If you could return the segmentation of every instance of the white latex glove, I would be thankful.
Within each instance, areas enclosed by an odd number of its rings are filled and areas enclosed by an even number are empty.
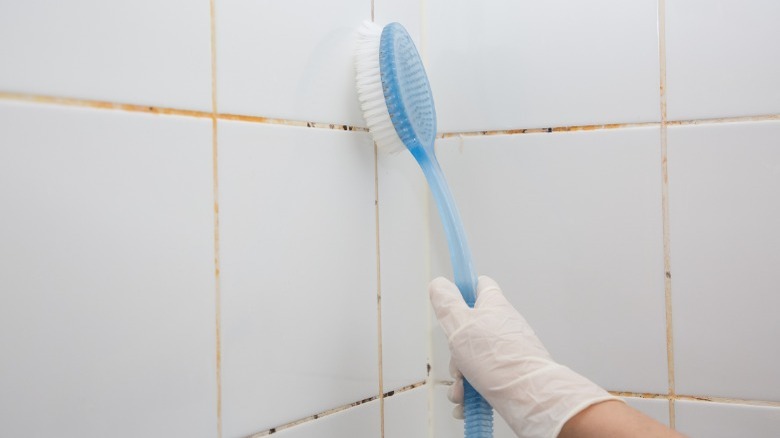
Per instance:
[[[463,403],[462,375],[489,402],[519,437],[555,438],[569,419],[591,405],[608,400],[619,400],[594,383],[566,367],[555,362],[527,322],[506,299],[495,281],[482,275],[479,279],[475,308],[471,309],[467,306],[455,284],[442,277],[433,280],[429,286],[430,298],[438,320],[448,340],[451,353],[450,369],[457,382],[450,388],[449,398],[456,403]],[[456,406],[454,416],[462,418],[462,406]]]

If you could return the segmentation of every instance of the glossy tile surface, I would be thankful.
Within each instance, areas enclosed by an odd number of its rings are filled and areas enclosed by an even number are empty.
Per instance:
[[[216,0],[218,84],[219,112],[298,120],[364,126],[354,82],[353,47],[356,31],[364,20],[370,19],[370,2],[362,0],[341,0],[337,2],[312,2],[301,0],[277,2],[259,2],[251,0]]]
[[[743,436],[747,437],[764,438],[776,437],[780,428],[780,407],[754,406],[716,403],[709,402],[677,401],[676,406],[676,430],[693,437],[726,438]]]
[[[384,392],[424,380],[427,373],[428,337],[427,294],[428,276],[429,241],[427,207],[427,186],[421,170],[409,152],[392,155],[381,152],[378,156],[380,264],[382,297],[382,339]]]
[[[0,314],[0,436],[160,437],[167,436],[215,437],[217,428],[213,193],[211,123],[207,120],[2,102],[0,108],[0,202],[3,206],[3,225],[0,229],[0,276],[2,283]]]
[[[0,59],[4,60],[0,73],[0,91],[211,111],[211,42],[209,0],[150,0],[107,2],[96,0],[79,0],[64,2],[53,0],[33,0],[15,3],[6,2],[0,8]]]
[[[667,115],[672,120],[771,114],[780,114],[780,90],[776,79],[780,74],[780,58],[771,54],[776,52],[776,43],[780,37],[780,3],[770,0],[759,0],[710,2],[705,0],[679,0],[666,3]]]
[[[225,437],[245,436],[378,394],[376,250],[374,152],[367,133],[236,122],[219,122],[219,180],[222,317],[222,379],[223,423]]]
[[[453,138],[440,141],[437,152],[463,216],[478,273],[494,277],[512,303],[524,315],[555,359],[610,390],[662,393],[667,389],[661,210],[659,135],[657,127],[587,132]],[[431,253],[439,266],[449,266],[439,223],[432,221],[434,239]]]
[[[657,31],[657,2],[652,0],[625,2],[617,0],[601,0],[589,2],[553,1],[529,3],[506,2],[491,0],[480,2],[431,0],[426,2],[426,22],[428,70],[435,99],[440,131],[447,132],[651,121],[660,121],[658,40]]]
[[[665,425],[669,426],[669,401],[665,399],[649,399],[634,397],[624,397],[624,399],[628,405],[638,410],[648,416]]]
[[[282,430],[276,432],[272,435],[281,438],[341,437],[355,437],[380,438],[381,434],[380,417],[380,403],[376,400],[338,412]]]
[[[780,245],[780,163],[780,122],[765,122],[670,128],[669,135],[670,228],[672,243],[672,291],[675,345],[676,388],[679,394],[702,395],[780,401],[780,381],[776,365],[780,360],[777,338],[780,328],[776,310],[780,305],[779,285]]]
[[[389,438],[425,438],[429,437],[428,393],[429,389],[426,385],[417,388],[397,393],[384,399],[384,437]]]

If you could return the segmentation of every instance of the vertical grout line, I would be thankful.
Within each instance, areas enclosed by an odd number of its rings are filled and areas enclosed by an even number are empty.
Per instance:
[[[660,99],[661,125],[660,129],[662,180],[662,212],[664,268],[665,310],[667,349],[667,363],[669,402],[669,417],[671,429],[675,429],[675,378],[672,310],[671,292],[672,292],[670,244],[669,199],[667,126],[667,103],[665,17],[665,0],[658,0],[659,65],[660,69]]]
[[[378,396],[380,408],[380,436],[384,438],[384,421],[385,417],[384,406],[383,362],[382,333],[382,327],[381,270],[380,241],[379,195],[378,156],[378,147],[374,142],[374,171],[375,177],[374,181],[375,197],[375,223],[376,261],[377,283],[377,325],[378,347],[378,380],[379,394]]]
[[[430,300],[426,299],[427,371],[426,378],[427,392],[427,405],[428,413],[427,417],[428,431],[428,436],[433,437],[435,433],[435,418],[434,414],[435,400],[435,389],[431,375],[434,360],[433,355],[433,326],[436,322],[431,318],[432,312]],[[424,192],[424,215],[423,222],[425,229],[426,242],[425,249],[426,270],[427,278],[430,279],[433,274],[432,263],[432,255],[433,238],[431,228],[431,195],[426,183],[421,187]],[[426,0],[420,0],[418,12],[420,16],[420,23],[419,27],[420,35],[420,48],[421,56],[425,65],[428,65],[428,46],[426,12]],[[436,148],[436,140],[433,147]]]
[[[375,7],[374,0],[371,0],[370,14],[371,21],[374,22],[375,20],[375,13],[374,15]]]
[[[210,33],[211,55],[211,88],[212,110],[211,116],[212,122],[212,157],[214,232],[215,294],[215,336],[216,340],[215,347],[216,389],[217,438],[222,438],[223,431],[222,422],[222,396],[221,341],[221,291],[220,268],[219,225],[219,201],[218,178],[218,118],[217,95],[217,85],[216,76],[217,72],[216,59],[216,39],[215,0],[210,0],[209,4],[210,10]]]

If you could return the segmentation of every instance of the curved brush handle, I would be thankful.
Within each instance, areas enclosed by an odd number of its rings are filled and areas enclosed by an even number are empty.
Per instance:
[[[413,154],[422,168],[434,197],[443,224],[449,247],[455,282],[468,306],[473,308],[476,300],[477,278],[465,233],[457,208],[442,171],[434,154]],[[486,400],[464,379],[464,413],[465,421],[464,425],[466,438],[492,438],[493,416],[492,409]]]

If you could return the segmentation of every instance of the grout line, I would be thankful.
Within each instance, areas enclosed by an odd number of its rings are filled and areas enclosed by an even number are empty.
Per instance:
[[[380,412],[380,436],[384,438],[384,405],[383,364],[382,309],[381,265],[380,238],[379,199],[378,153],[378,147],[374,142],[374,148],[375,198],[375,222],[376,264],[377,286],[376,294],[377,310],[377,325],[378,347],[378,381]]]
[[[258,438],[268,436],[280,431],[287,429],[340,412],[380,399],[380,395],[377,395],[344,405],[317,413],[297,420],[250,435],[246,438]],[[382,398],[388,398],[398,394],[424,386],[427,381],[422,381],[380,394]]]
[[[34,103],[51,104],[67,106],[84,107],[96,109],[113,110],[118,110],[132,112],[138,112],[165,115],[170,115],[205,118],[211,118],[213,113],[204,111],[177,109],[144,105],[120,103],[83,99],[37,95],[4,92],[0,91],[0,100],[13,100]]]
[[[463,137],[476,136],[507,135],[542,133],[574,132],[583,131],[610,130],[624,128],[649,127],[655,127],[659,126],[659,122],[639,122],[635,123],[618,123],[610,124],[588,125],[561,126],[555,127],[531,128],[526,128],[499,130],[466,131],[462,132],[448,132],[439,134],[437,138]]]
[[[210,16],[211,74],[211,89],[212,111],[210,115],[212,123],[212,162],[213,188],[214,238],[215,288],[215,335],[216,339],[215,352],[216,381],[217,391],[216,397],[217,437],[222,438],[223,434],[222,409],[222,373],[221,350],[221,291],[220,268],[219,223],[218,154],[218,132],[217,79],[216,48],[216,17],[215,0],[209,0]]]
[[[698,119],[666,121],[667,126],[678,126],[703,125],[729,123],[750,122],[773,121],[780,120],[780,114],[769,114],[767,115],[741,116],[729,117]]]
[[[224,120],[242,121],[247,122],[270,124],[275,124],[291,126],[314,128],[349,131],[368,132],[368,128],[342,124],[294,120],[291,120],[279,118],[272,118],[257,116],[230,114],[218,114],[217,118]]]
[[[163,107],[147,105],[121,103],[84,99],[6,92],[0,91],[0,100],[19,101],[34,103],[81,107],[99,109],[201,118],[214,118],[214,112]],[[631,128],[660,126],[661,122],[638,122],[634,123],[620,123],[589,125],[558,126],[539,128],[523,128],[500,130],[490,130],[438,133],[437,138],[501,135],[510,135],[540,133],[550,133],[607,130]],[[368,132],[368,128],[344,124],[286,119],[216,112],[216,118],[221,120],[242,121],[246,122],[350,131]],[[666,121],[667,126],[708,125],[730,123],[772,121],[780,120],[780,113],[759,115]],[[212,98],[212,106],[216,105],[216,87],[214,79]],[[216,75],[216,67],[211,74]]]
[[[757,406],[774,407],[780,407],[780,401],[757,400],[721,397],[686,395],[676,395],[649,393],[641,393],[618,391],[609,391],[613,396],[623,397],[668,400],[673,401],[677,400],[707,402],[728,404]]]
[[[665,0],[658,0],[659,66],[660,104],[661,121],[660,132],[662,187],[661,200],[663,250],[664,264],[664,292],[667,352],[667,362],[669,405],[669,415],[670,427],[674,430],[676,425],[675,416],[675,377],[673,327],[672,288],[669,207],[668,145],[667,128],[668,124],[667,113],[667,82],[666,59],[665,20]]]

